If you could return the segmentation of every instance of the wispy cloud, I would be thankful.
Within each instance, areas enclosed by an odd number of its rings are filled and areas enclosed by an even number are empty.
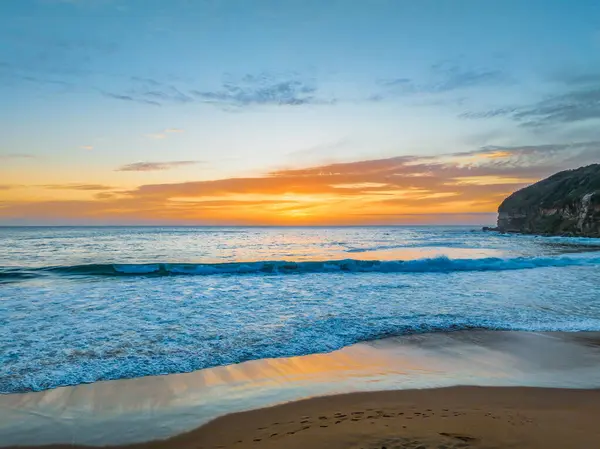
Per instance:
[[[440,94],[472,88],[505,85],[515,82],[505,71],[499,69],[464,67],[461,63],[454,61],[445,61],[431,66],[428,75],[419,80],[407,77],[380,79],[376,84],[383,89],[369,98],[373,101],[380,101],[390,97],[395,97],[399,95],[418,94]]]
[[[225,107],[266,106],[297,106],[309,104],[330,104],[336,101],[332,98],[324,98],[319,95],[316,80],[295,74],[290,75],[263,73],[259,75],[250,74],[237,78],[229,77],[216,88],[208,89],[197,87],[185,87],[177,86],[173,83],[150,78],[131,77],[132,86],[126,92],[101,92],[106,96],[119,100],[143,103],[154,105],[195,103],[208,104]]]
[[[458,64],[445,62],[433,65],[432,70],[436,76],[436,80],[427,87],[434,92],[445,92],[460,89],[482,86],[494,86],[513,82],[506,72],[497,69],[477,68],[468,68],[462,67]]]
[[[122,92],[115,92],[101,91],[106,96],[119,100],[135,102],[156,106],[160,106],[164,104],[180,104],[191,103],[195,101],[194,97],[185,91],[190,88],[179,87],[170,82],[166,82],[151,78],[134,76],[129,78],[129,82],[130,86]]]
[[[100,190],[98,186],[77,185],[80,190],[97,190],[93,200],[3,202],[0,218],[19,219],[60,216],[65,218],[140,222],[146,220],[168,222],[218,224],[325,224],[396,223],[405,221],[399,217],[415,214],[452,214],[493,213],[501,201],[510,193],[554,172],[596,161],[600,142],[588,142],[519,146],[486,146],[467,152],[458,152],[435,156],[405,156],[273,171],[257,177],[231,178],[175,183],[149,184],[128,190]],[[164,170],[194,164],[198,161],[173,161],[169,162],[142,162],[121,167],[124,171]],[[72,188],[76,185],[65,185],[57,188]]]
[[[340,199],[352,197],[363,198],[370,195],[372,201],[391,197],[404,200],[438,200],[443,197],[459,196],[464,197],[481,196],[482,193],[465,180],[476,176],[478,188],[487,185],[488,192],[495,190],[505,192],[518,182],[522,184],[539,175],[540,171],[531,167],[526,170],[517,167],[498,164],[462,165],[435,160],[422,160],[418,158],[401,157],[379,160],[365,161],[316,167],[300,170],[284,170],[271,173],[264,177],[252,178],[232,178],[219,180],[143,186],[129,193],[137,197],[169,198],[178,197],[206,197],[228,195],[324,195],[325,200],[332,195]],[[413,176],[424,172],[430,176]],[[491,181],[487,184],[483,183],[486,178]],[[458,180],[461,188],[456,190]],[[414,202],[411,207],[418,206]]]
[[[598,85],[580,89],[551,97],[541,101],[531,106],[517,109],[511,116],[525,126],[533,126],[552,125],[564,123],[569,123],[592,119],[596,119],[600,118],[600,82]]]
[[[247,75],[237,82],[224,82],[220,89],[211,91],[194,90],[190,92],[200,101],[206,103],[223,104],[233,106],[272,105],[296,106],[310,104],[332,102],[333,100],[325,100],[317,97],[317,88],[314,80],[306,80],[296,76],[287,79],[267,74],[257,76]]]
[[[93,150],[94,147],[91,145],[84,145],[80,147],[81,149],[88,150]]]
[[[168,170],[181,167],[199,164],[201,161],[170,161],[168,162],[140,162],[124,165],[115,170],[118,171],[136,171],[140,172],[153,171],[159,171]]]
[[[111,98],[124,101],[141,103],[150,105],[155,106],[162,106],[159,102],[153,100],[145,99],[147,98],[134,97],[130,95],[126,95],[118,94],[102,91],[101,90],[102,95]]]
[[[73,183],[69,184],[50,184],[38,186],[45,189],[54,190],[68,190],[91,191],[103,191],[114,190],[115,187],[105,185],[97,184],[78,184]]]
[[[577,142],[549,144],[518,146],[487,146],[481,150],[493,153],[505,153],[511,156],[503,160],[498,160],[494,163],[508,165],[529,167],[538,166],[542,169],[551,173],[568,167],[572,168],[597,162],[600,154],[600,141],[588,141],[584,142]]]
[[[600,119],[600,74],[589,74],[571,75],[560,78],[564,87],[557,87],[558,92],[531,104],[509,107],[504,107],[481,111],[471,111],[463,113],[460,117],[468,119],[485,119],[505,116],[517,122],[524,127],[533,127],[550,126],[580,122],[596,119]]]
[[[600,142],[583,142],[574,144],[481,147],[477,150],[429,157],[409,156],[336,164],[298,169],[274,171],[262,177],[250,178],[231,178],[218,180],[142,186],[128,194],[137,197],[169,198],[178,197],[206,197],[228,195],[334,195],[340,198],[355,196],[398,197],[402,199],[418,199],[436,200],[453,197],[470,198],[494,193],[500,195],[514,190],[516,184],[524,185],[534,180],[570,166],[578,154],[577,164],[594,162],[594,153],[600,147]]]
[[[74,87],[74,84],[71,82],[54,79],[28,75],[17,73],[19,72],[14,72],[11,74],[13,79],[17,79],[19,80],[37,84],[53,86],[59,86],[65,88],[69,88]]]
[[[500,108],[492,109],[484,111],[470,111],[463,113],[459,115],[460,118],[469,119],[485,119],[498,117],[505,116],[509,116],[517,111],[517,108],[513,107],[511,108]]]

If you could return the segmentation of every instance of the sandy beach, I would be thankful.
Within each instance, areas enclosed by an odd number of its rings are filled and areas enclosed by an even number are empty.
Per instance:
[[[173,441],[147,446],[154,448],[224,447],[229,448],[313,448],[344,449],[349,448],[428,449],[473,448],[570,449],[600,447],[600,430],[596,424],[600,411],[600,391],[521,388],[454,387],[441,389],[378,392],[346,395],[308,400],[263,410],[232,415],[219,419],[196,431]]]
[[[445,449],[457,448],[582,449],[600,448],[600,430],[597,425],[600,408],[600,341],[598,333],[541,333],[470,331],[416,335],[363,343],[326,354],[253,361],[189,373],[102,382],[30,393],[0,395],[0,447],[40,447],[65,448],[101,446],[146,449],[270,448]]]
[[[504,387],[452,387],[436,389],[359,393],[318,398],[294,402],[274,407],[228,415],[188,433],[166,440],[118,447],[144,449],[260,448],[395,449],[507,448],[532,449],[587,449],[600,447],[600,429],[597,425],[597,418],[600,414],[600,390],[580,390]],[[63,449],[86,446],[58,445],[54,449]]]

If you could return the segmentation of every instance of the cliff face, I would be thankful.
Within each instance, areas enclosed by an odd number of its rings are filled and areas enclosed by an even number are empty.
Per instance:
[[[594,237],[600,237],[600,163],[577,169],[560,172],[514,193],[504,200],[498,210],[498,230],[504,232],[514,232],[532,234],[555,235],[570,235]]]

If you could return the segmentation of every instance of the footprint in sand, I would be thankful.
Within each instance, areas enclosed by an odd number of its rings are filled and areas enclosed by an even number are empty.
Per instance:
[[[443,432],[438,434],[440,434],[440,435],[459,440],[463,442],[473,442],[477,440],[476,438],[466,435],[462,434],[450,433]]]
[[[361,446],[360,449],[466,449],[472,446],[470,444],[463,442],[442,442],[438,440],[418,440],[407,438],[397,438],[387,439],[372,442],[366,447]]]

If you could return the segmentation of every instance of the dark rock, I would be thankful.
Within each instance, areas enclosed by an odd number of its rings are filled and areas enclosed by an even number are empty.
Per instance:
[[[498,210],[499,216],[496,230],[503,232],[508,232],[545,235],[600,237],[600,164],[595,164],[577,169],[560,172],[514,193],[504,200]]]
[[[499,228],[497,227],[492,227],[484,226],[482,229],[482,231],[489,232],[498,232],[499,230]]]

